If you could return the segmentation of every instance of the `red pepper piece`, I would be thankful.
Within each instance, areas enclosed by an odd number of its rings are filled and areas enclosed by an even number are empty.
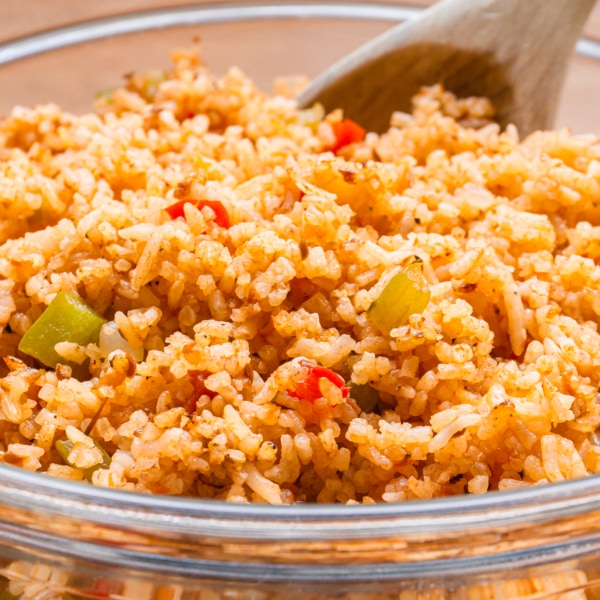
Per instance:
[[[191,397],[186,402],[184,407],[188,414],[193,414],[196,409],[197,402],[202,395],[206,395],[212,399],[218,394],[212,390],[209,390],[205,385],[205,380],[210,373],[198,370],[190,370],[188,373],[189,380],[193,387],[193,392]]]
[[[339,122],[332,123],[332,126],[336,141],[331,149],[333,152],[337,152],[341,148],[350,144],[362,141],[365,137],[366,133],[365,129],[353,120],[347,118]]]
[[[94,585],[90,593],[95,596],[108,598],[110,594],[110,582],[105,579],[99,579],[94,582]]]
[[[113,597],[113,594],[120,595],[122,591],[123,587],[122,583],[119,581],[101,578],[95,580],[91,589],[82,590],[82,593],[87,597],[91,596],[101,598],[108,598]]]
[[[324,378],[330,381],[340,389],[344,398],[348,397],[350,388],[346,384],[345,380],[338,374],[327,368],[307,362],[303,362],[302,364],[306,371],[304,378],[297,383],[294,390],[288,390],[288,393],[292,396],[312,403],[323,396],[319,387],[319,383],[320,379]]]
[[[228,212],[220,201],[206,200],[185,199],[177,202],[171,205],[165,209],[171,218],[172,219],[176,219],[180,217],[185,219],[184,208],[184,204],[191,203],[199,209],[206,207],[210,208],[215,214],[214,222],[221,227],[226,229],[230,227],[231,224]]]

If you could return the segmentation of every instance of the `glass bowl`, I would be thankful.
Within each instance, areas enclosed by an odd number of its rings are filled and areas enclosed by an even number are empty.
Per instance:
[[[385,505],[299,505],[284,507],[245,505],[128,493],[88,486],[0,465],[0,599],[112,598],[116,600],[186,600],[306,598],[389,599],[600,599],[600,477],[595,477],[508,492]],[[153,10],[125,14],[115,1],[92,7],[71,2],[38,5],[35,14],[14,2],[5,3],[1,31],[5,42],[0,45],[0,113],[6,114],[13,105],[53,101],[72,111],[88,110],[97,92],[117,85],[128,70],[167,66],[169,50],[200,37],[205,60],[217,74],[235,63],[267,90],[276,76],[292,74],[313,75],[357,45],[420,10],[415,4],[358,2],[197,4],[173,6],[158,2],[136,3]],[[600,45],[590,38],[581,41],[568,78],[557,124],[581,133],[600,132],[600,114],[597,109],[600,75]]]

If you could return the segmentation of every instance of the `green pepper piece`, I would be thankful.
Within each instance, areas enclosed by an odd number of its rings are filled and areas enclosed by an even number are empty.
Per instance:
[[[115,88],[111,88],[103,90],[96,93],[96,100],[105,102],[106,104],[110,105],[114,104],[114,100]]]
[[[369,413],[374,411],[380,399],[379,392],[371,386],[367,384],[358,384],[350,383],[350,398],[354,399],[363,412]]]
[[[430,297],[430,292],[427,281],[423,275],[421,262],[416,262],[409,265],[393,277],[385,287],[380,295],[370,306],[367,313],[382,333],[389,335],[390,331],[407,323],[410,315],[422,312],[428,304]]]
[[[47,366],[53,368],[59,363],[66,363],[55,350],[55,344],[62,342],[71,342],[84,346],[90,343],[98,343],[100,330],[105,321],[101,316],[92,309],[75,293],[60,291],[40,316],[25,333],[18,346],[20,351],[38,360]]]
[[[91,481],[92,476],[95,471],[102,468],[108,468],[111,462],[111,458],[101,445],[97,441],[92,438],[95,446],[100,450],[102,457],[102,461],[83,470],[83,478],[89,481]],[[55,443],[55,447],[58,453],[66,464],[72,467],[76,466],[69,461],[68,457],[75,444],[69,440],[57,440]]]
[[[73,467],[72,463],[69,462],[68,457],[74,445],[74,443],[69,440],[57,440],[55,443],[55,447],[58,453],[66,464]]]

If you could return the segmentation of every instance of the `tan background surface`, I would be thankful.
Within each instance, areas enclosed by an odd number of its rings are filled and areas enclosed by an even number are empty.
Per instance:
[[[60,0],[0,0],[0,39],[4,40],[13,37],[29,32],[42,30],[51,27],[63,25],[69,22],[85,19],[125,13],[134,10],[152,9],[184,5],[214,4],[215,0]],[[600,32],[600,3],[598,3],[589,21],[588,33]],[[429,4],[429,0],[406,0],[397,4],[425,5]],[[235,0],[239,3],[246,3],[250,0]]]
[[[145,10],[184,5],[215,4],[214,0],[99,0],[0,0],[0,40],[5,40],[82,20],[119,14],[135,10]],[[77,71],[76,54],[71,50],[69,54],[43,65],[42,69],[55,70],[57,74],[55,82],[39,77],[39,67],[22,63],[8,69],[0,68],[0,89],[4,90],[0,97],[0,112],[5,113],[14,102],[45,99],[44,93],[56,93],[60,102],[65,94],[65,87],[70,86],[69,93],[74,99],[72,109],[87,105],[89,101],[89,90],[60,77],[60,71],[68,70]],[[591,131],[600,134],[600,61],[588,59],[578,59],[571,69],[557,122],[557,126],[568,126],[577,132]],[[123,64],[123,71],[131,69],[134,60],[146,61],[150,67],[164,49],[156,49],[156,54],[143,50],[138,56],[133,46],[130,52],[118,54],[105,44],[106,58],[95,65],[94,70],[99,72],[85,85],[100,86],[114,80],[115,62]],[[229,61],[232,53],[228,44],[234,44],[242,26],[220,35],[213,49],[213,59],[219,68],[223,66],[215,56],[221,52]],[[600,1],[588,22],[585,33],[600,40]],[[260,61],[263,49],[244,46],[241,62]],[[289,61],[282,55],[273,60],[273,69],[280,74],[294,68],[294,63]],[[287,44],[285,27],[270,32],[274,44]],[[313,69],[321,69],[321,62],[328,59],[314,56]],[[424,5],[428,3],[424,0],[409,0],[398,4]],[[356,31],[356,39],[378,32],[374,31]],[[350,39],[339,43],[339,48],[349,47],[354,42]],[[176,44],[181,43],[175,33],[171,43]],[[104,65],[108,74],[103,78],[101,72]],[[169,35],[165,34],[165,44],[170,42]],[[267,72],[263,76],[270,77],[272,72]],[[324,33],[327,28],[326,22],[323,26]]]

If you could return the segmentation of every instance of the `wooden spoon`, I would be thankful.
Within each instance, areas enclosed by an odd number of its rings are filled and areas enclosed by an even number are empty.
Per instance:
[[[495,104],[499,125],[515,124],[522,135],[538,129],[552,128],[567,67],[577,40],[595,0],[443,0],[423,12],[419,17],[400,24],[357,49],[316,77],[298,96],[299,105],[305,108],[319,101],[327,111],[342,107],[345,115],[357,121],[369,130],[381,132],[387,129],[392,111],[410,111],[412,98],[422,86],[439,83],[460,97],[486,96]]]

